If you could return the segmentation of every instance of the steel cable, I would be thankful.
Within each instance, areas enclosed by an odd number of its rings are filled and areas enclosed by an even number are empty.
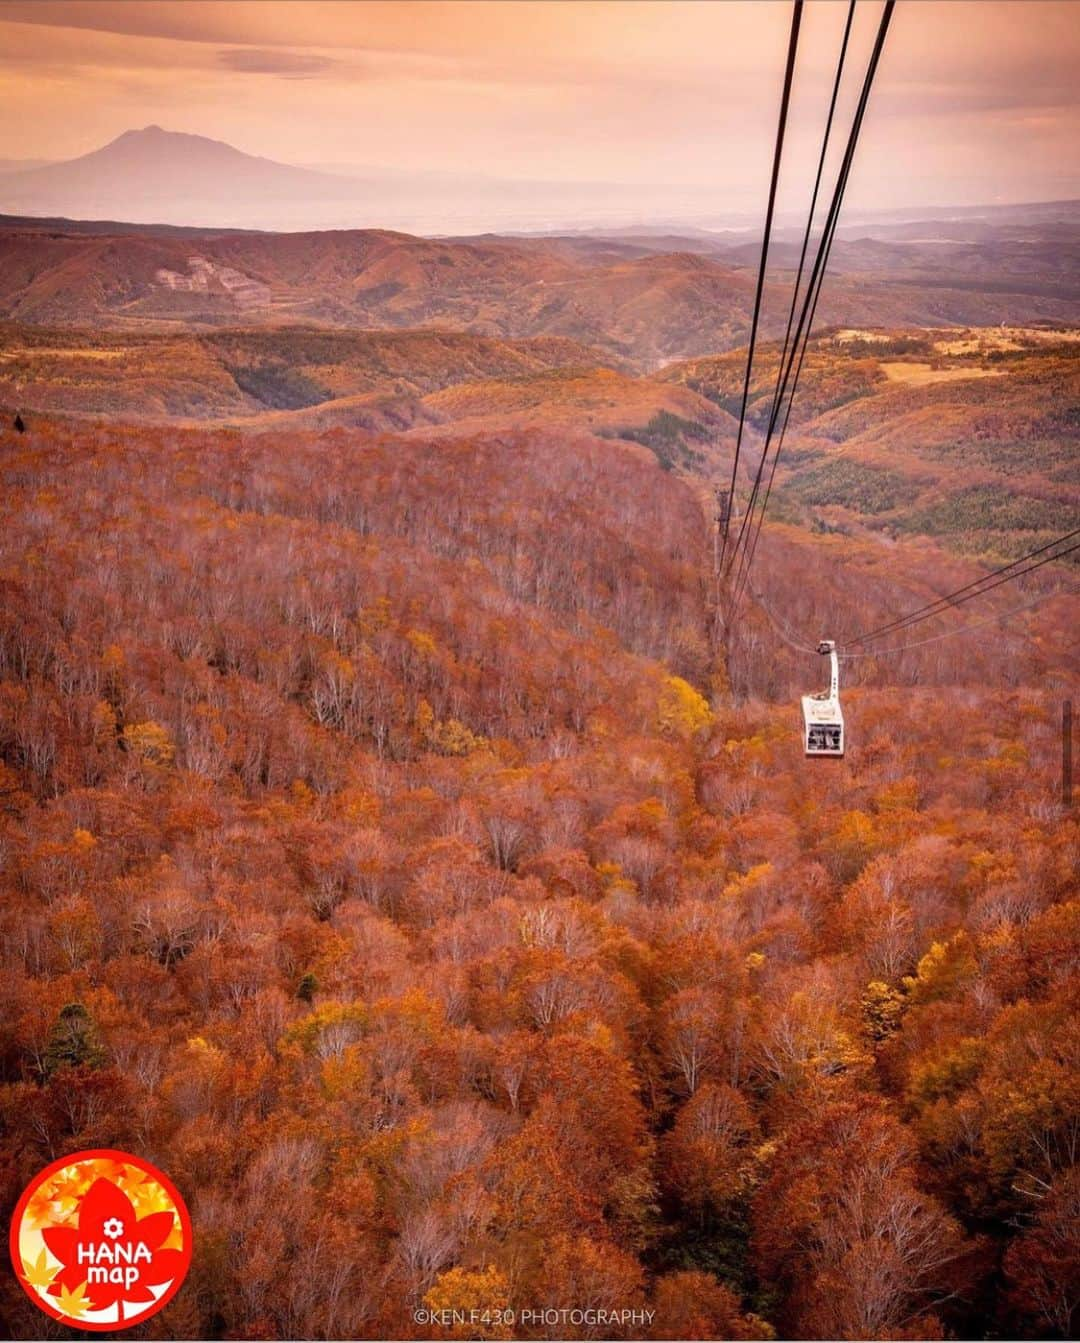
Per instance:
[[[769,193],[749,340],[740,414],[732,470],[729,499],[733,502],[743,435],[751,374],[762,300],[775,203],[802,16],[803,0],[794,0],[784,81],[775,145]],[[730,519],[730,509],[723,530],[719,568],[722,572],[727,547]]]

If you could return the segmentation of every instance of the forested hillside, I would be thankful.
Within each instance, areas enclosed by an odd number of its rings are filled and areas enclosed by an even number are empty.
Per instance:
[[[775,478],[774,515],[807,530],[885,542],[918,535],[935,538],[952,549],[989,558],[1013,558],[1071,529],[1080,513],[1080,342],[1072,329],[831,331],[809,345]],[[736,353],[669,365],[656,378],[692,390],[724,410],[738,414],[745,362]],[[759,435],[767,429],[780,353],[775,346],[762,350],[750,395],[747,419]]]
[[[786,647],[752,601],[727,663],[716,640],[711,537],[698,485],[669,468],[654,443],[596,437],[570,422],[391,433],[130,425],[38,417],[0,438],[0,1108],[5,1208],[45,1161],[80,1148],[139,1151],[174,1176],[195,1219],[195,1263],[185,1289],[149,1327],[150,1337],[448,1337],[414,1321],[416,1308],[609,1305],[653,1310],[650,1338],[1071,1337],[1077,1300],[1080,825],[1060,801],[1060,699],[1076,692],[1076,598],[1063,565],[1045,569],[1022,594],[994,593],[981,616],[1049,591],[1060,594],[971,637],[860,665],[846,704],[852,746],[845,761],[805,761],[793,694],[815,688],[821,666]],[[944,531],[879,533],[863,495],[814,531],[813,473],[832,461],[817,429],[782,484],[789,503],[763,546],[760,581],[780,614],[818,632],[880,620],[981,572]],[[875,361],[852,360],[847,394],[808,377],[815,421],[857,425],[860,389],[890,395]],[[0,1307],[14,1337],[40,1337],[41,1318],[9,1275]],[[699,369],[678,391],[727,421],[726,388]],[[477,383],[435,396],[487,405]]]
[[[650,373],[668,361],[709,355],[745,344],[750,329],[760,242],[744,234],[643,232],[612,236],[535,236],[428,238],[378,228],[288,233],[179,229],[0,216],[0,319],[28,325],[136,332],[246,325],[266,327],[303,323],[338,329],[447,329],[506,340],[547,337],[577,341]],[[1077,206],[1064,203],[1061,219],[1032,216],[1022,225],[986,219],[956,222],[927,220],[912,238],[901,230],[837,241],[820,317],[830,323],[885,327],[1009,323],[1074,324],[1080,319],[1080,287],[1073,247]],[[762,330],[773,337],[782,333],[799,250],[790,240],[771,253]]]
[[[698,1343],[1061,1343],[1080,1337],[1080,35],[1075,2],[881,3],[384,0],[0,3],[0,747],[0,1221],[12,1228],[0,1292],[0,1340]]]

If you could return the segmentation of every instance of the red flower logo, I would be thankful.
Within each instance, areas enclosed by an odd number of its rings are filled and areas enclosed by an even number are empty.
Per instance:
[[[11,1226],[11,1255],[21,1284],[34,1303],[52,1317],[89,1330],[114,1330],[138,1324],[162,1308],[179,1288],[191,1263],[191,1223],[182,1199],[167,1178],[147,1163],[121,1152],[95,1151],[64,1158],[47,1167],[22,1194]]]
[[[175,1213],[163,1211],[139,1219],[128,1196],[112,1180],[100,1178],[90,1188],[81,1203],[78,1227],[57,1226],[43,1229],[42,1236],[50,1252],[64,1265],[47,1290],[58,1298],[64,1289],[73,1294],[82,1283],[86,1283],[85,1300],[91,1310],[102,1310],[118,1303],[148,1303],[156,1299],[151,1287],[161,1287],[176,1278],[182,1269],[182,1256],[178,1250],[161,1248],[175,1226]]]

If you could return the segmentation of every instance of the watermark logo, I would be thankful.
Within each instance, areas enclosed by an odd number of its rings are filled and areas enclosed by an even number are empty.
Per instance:
[[[142,1159],[120,1151],[93,1150],[64,1157],[45,1168],[25,1189],[16,1207],[11,1226],[10,1250],[15,1273],[31,1300],[50,1317],[82,1330],[115,1331],[139,1324],[164,1307],[180,1288],[192,1260],[191,1220],[180,1194],[164,1174]]]

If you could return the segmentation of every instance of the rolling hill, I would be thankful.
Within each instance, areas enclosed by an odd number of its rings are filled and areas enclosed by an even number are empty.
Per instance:
[[[309,327],[245,328],[198,332],[103,331],[90,338],[85,331],[9,326],[0,327],[0,386],[4,400],[20,400],[26,407],[141,418],[211,419],[274,410],[296,410],[354,395],[422,396],[461,381],[520,376],[551,368],[600,363],[597,352],[567,339],[550,338],[516,341],[438,330],[353,332]]]
[[[239,327],[163,332],[141,329],[84,331],[11,325],[0,327],[0,405],[147,421],[214,421],[252,428],[395,430],[457,435],[515,427],[565,428],[638,442],[667,465],[719,480],[727,473],[744,372],[743,351],[676,362],[649,376],[636,375],[632,364],[560,335],[520,339],[429,329],[347,331],[313,326]],[[770,512],[809,527],[892,535],[913,531],[941,537],[957,547],[1006,556],[1024,547],[1013,533],[1050,533],[1080,506],[1080,343],[1075,330],[1017,328],[841,329],[818,336],[808,350]],[[759,352],[749,406],[746,462],[752,466],[769,407],[779,350],[768,344]]]
[[[487,239],[450,243],[375,230],[317,234],[259,234],[85,233],[33,227],[23,223],[0,229],[0,315],[22,323],[115,326],[179,323],[192,326],[307,321],[335,327],[404,328],[431,325],[506,338],[559,336],[597,345],[609,354],[653,365],[667,357],[730,346],[746,328],[753,284],[746,272],[687,254],[606,253],[602,260],[569,255],[555,244]]]
[[[0,326],[0,405],[98,418],[112,416],[131,421],[215,421],[259,430],[349,428],[370,431],[444,428],[455,435],[514,426],[563,427],[632,440],[652,449],[668,465],[701,465],[734,435],[730,414],[688,387],[633,376],[625,365],[564,337],[541,337],[516,341],[440,330],[346,331],[312,327],[236,328],[199,332],[104,331],[93,336],[73,330]]]
[[[550,335],[574,340],[649,372],[669,362],[731,349],[746,340],[753,297],[755,254],[743,244],[720,237],[569,238],[565,237],[430,239],[380,229],[315,233],[267,233],[69,225],[63,221],[8,218],[0,222],[0,318],[25,324],[133,328],[315,324],[337,328],[395,329],[437,327],[514,340]],[[839,244],[819,315],[831,324],[878,327],[1080,322],[1080,287],[1076,257],[1040,240],[1035,223],[1029,240],[980,236],[963,249],[962,268],[952,266],[953,251],[934,242],[855,240]],[[786,313],[791,246],[779,246],[766,290],[764,334],[778,335]]]
[[[931,536],[950,548],[999,560],[1012,558],[1077,525],[1080,510],[1080,332],[1012,328],[882,332],[842,330],[815,339],[808,351],[770,505],[770,515],[811,531],[894,540],[905,535]],[[692,389],[725,410],[737,409],[744,367],[738,354],[732,354],[670,365],[656,377]],[[751,390],[749,417],[756,445],[767,423],[776,373],[778,350],[764,350]]]

